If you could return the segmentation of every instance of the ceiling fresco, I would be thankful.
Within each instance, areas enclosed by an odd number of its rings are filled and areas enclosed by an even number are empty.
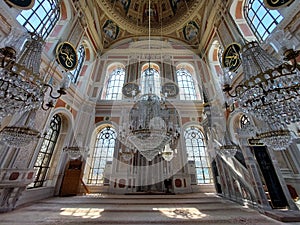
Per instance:
[[[202,18],[204,10],[207,6],[203,0],[151,0],[149,5],[149,0],[95,0],[96,6],[95,4],[91,4],[90,10],[95,20],[94,22],[95,30],[101,34],[103,49],[109,49],[111,45],[123,39],[138,37],[145,37],[149,36],[149,26],[151,31],[150,35],[158,37],[159,36],[166,38],[173,38],[184,42],[190,45],[198,45],[201,35]],[[97,14],[97,20],[95,17],[95,11]]]

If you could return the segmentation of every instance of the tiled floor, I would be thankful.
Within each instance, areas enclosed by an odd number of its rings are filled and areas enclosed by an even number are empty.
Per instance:
[[[241,206],[212,194],[205,194],[168,195],[93,195],[69,197],[56,197],[44,200],[25,206],[20,207],[11,212],[0,214],[0,225],[7,225],[86,225],[99,224],[112,225],[131,224],[140,225],[155,224],[159,225],[166,224],[185,224],[189,225],[196,224],[206,225],[204,224],[247,225],[278,225],[282,224],[295,225],[300,225],[300,223],[283,223],[272,219],[261,214],[254,210]]]

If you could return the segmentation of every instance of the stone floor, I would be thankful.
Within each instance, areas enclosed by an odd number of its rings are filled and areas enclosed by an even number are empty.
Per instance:
[[[11,212],[0,214],[0,225],[7,225],[87,225],[98,224],[113,225],[132,224],[139,225],[158,224],[156,225],[171,224],[194,225],[199,224],[203,225],[207,224],[238,225],[281,225],[285,224],[290,225],[300,225],[300,222],[283,223],[261,214],[254,210],[236,204],[213,194],[208,194],[202,193],[200,194],[168,195],[100,195],[102,194],[68,197],[54,197],[19,207]]]

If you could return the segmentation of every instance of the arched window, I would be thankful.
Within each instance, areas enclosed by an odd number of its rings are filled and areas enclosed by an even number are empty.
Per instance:
[[[42,187],[44,182],[45,182],[47,173],[49,169],[50,162],[52,157],[59,134],[61,126],[61,119],[59,115],[54,115],[51,120],[50,122],[50,126],[45,137],[38,155],[34,168],[37,172],[36,173],[34,182],[27,187],[31,188]]]
[[[105,179],[104,174],[104,170],[107,165],[112,163],[114,150],[116,141],[116,132],[114,128],[108,126],[104,128],[98,133],[93,154],[91,165],[89,172],[87,184],[104,184],[108,183]]]
[[[250,122],[249,118],[245,115],[242,115],[241,119],[240,117],[240,127],[242,128],[248,125]]]
[[[191,73],[190,70],[183,66],[178,68],[176,72],[178,85],[179,87],[180,100],[196,100],[197,98],[195,86],[195,84]]]
[[[283,19],[283,16],[276,10],[271,10],[265,7],[263,1],[264,0],[249,0],[245,2],[244,13],[246,20],[250,27],[253,32],[259,41],[264,41],[269,35]]]
[[[40,35],[45,39],[47,38],[59,19],[60,15],[60,9],[57,0],[36,0],[34,5],[32,9],[27,10],[23,10],[16,18],[18,22],[26,28],[29,32],[33,32]]]
[[[122,98],[122,88],[124,84],[125,78],[125,69],[123,65],[115,65],[108,69],[109,74],[109,78],[107,84],[105,99],[106,100],[121,100]]]
[[[158,65],[153,63],[148,63],[142,66],[141,83],[141,93],[144,94],[156,94],[154,95],[160,96],[161,87],[160,82],[160,69]],[[150,69],[149,67],[150,65]]]
[[[77,81],[82,67],[85,59],[85,49],[83,45],[80,45],[80,46],[77,53],[78,57],[78,63],[76,68],[72,71],[71,72],[72,78],[71,76],[71,81],[74,83],[78,82]]]
[[[194,127],[190,127],[186,129],[184,134],[187,153],[188,155],[188,160],[189,164],[194,164],[194,166],[196,170],[196,177],[191,179],[193,180],[194,178],[197,182],[197,184],[212,183],[211,169],[210,168],[208,156],[205,143],[204,142],[204,138],[202,133],[198,128]]]

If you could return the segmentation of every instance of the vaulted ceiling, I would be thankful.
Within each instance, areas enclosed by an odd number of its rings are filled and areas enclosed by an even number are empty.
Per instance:
[[[133,42],[136,38],[149,37],[149,31],[151,28],[151,37],[157,37],[170,38],[181,41],[197,49],[206,27],[210,11],[214,5],[213,1],[195,0],[110,0],[95,0],[86,2],[90,12],[84,11],[87,17],[94,22],[89,21],[89,26],[94,34],[101,44],[102,51],[108,50],[113,44],[125,39],[132,38]]]

